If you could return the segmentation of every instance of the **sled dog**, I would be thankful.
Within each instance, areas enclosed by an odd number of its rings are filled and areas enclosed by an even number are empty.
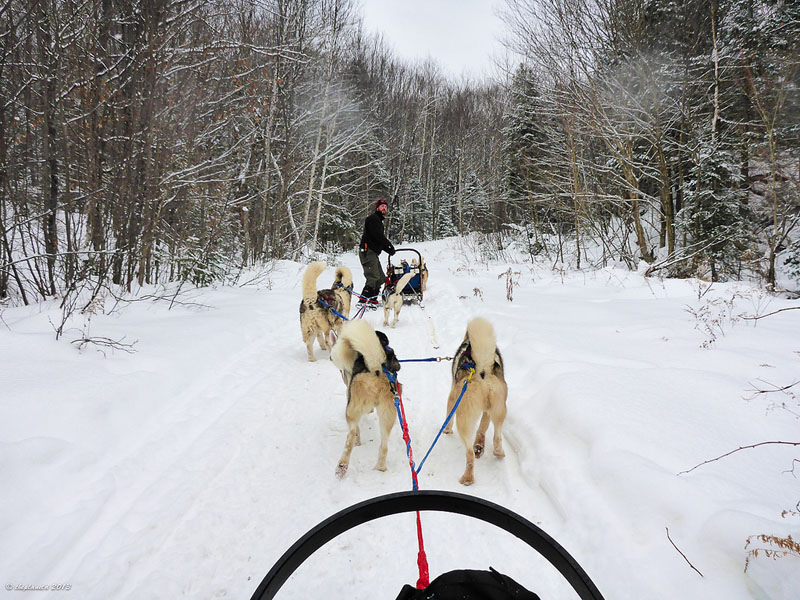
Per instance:
[[[384,326],[388,325],[389,315],[394,310],[394,318],[391,327],[395,328],[398,321],[399,315],[403,305],[404,299],[403,290],[411,279],[415,276],[415,272],[410,272],[403,275],[392,288],[387,287],[382,295],[384,315]]]
[[[502,428],[506,415],[507,385],[504,378],[503,361],[497,346],[493,326],[485,319],[478,317],[468,323],[465,336],[454,357],[452,371],[452,384],[447,403],[447,415],[451,412],[464,387],[468,383],[455,415],[456,426],[460,437],[466,449],[466,468],[459,482],[465,486],[474,483],[474,459],[483,456],[486,434],[490,419],[493,425],[493,454],[500,458],[505,456],[502,444]],[[445,433],[452,433],[452,419],[445,428]]]
[[[346,266],[339,266],[336,270],[334,283],[331,289],[316,290],[318,276],[325,270],[326,266],[324,262],[314,262],[307,266],[302,279],[302,298],[299,309],[302,338],[306,345],[309,361],[315,361],[313,350],[313,345],[315,338],[322,349],[331,349],[335,340],[335,335],[341,330],[343,319],[336,314],[334,310],[345,317],[349,317],[351,298],[350,292],[346,288],[352,288],[352,273]]]
[[[420,254],[420,260],[412,259],[410,264],[412,272],[418,272],[420,275],[420,291],[426,291],[427,286],[428,274],[428,270],[423,257]]]
[[[388,338],[381,331],[375,331],[367,321],[360,319],[346,322],[331,352],[331,360],[341,372],[347,388],[347,402],[345,414],[348,427],[348,433],[343,451],[336,468],[336,476],[341,479],[346,474],[353,446],[361,444],[359,424],[362,417],[376,408],[381,434],[381,439],[376,466],[376,470],[385,471],[388,439],[396,417],[396,410],[394,404],[394,391],[383,369],[384,365],[393,375],[400,369],[400,365],[393,351],[388,344]]]

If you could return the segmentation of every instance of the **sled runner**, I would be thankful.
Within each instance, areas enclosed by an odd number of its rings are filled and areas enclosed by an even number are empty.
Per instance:
[[[417,250],[410,248],[400,248],[396,250],[396,254],[403,252],[414,253],[416,257],[412,257],[408,260],[401,258],[399,264],[392,265],[392,256],[388,256],[386,274],[386,284],[388,288],[393,288],[403,275],[409,272],[415,273],[402,291],[404,303],[420,302],[423,300],[422,277],[421,267],[424,263],[421,255]]]
[[[539,527],[515,513],[501,506],[476,497],[458,493],[439,491],[409,491],[379,496],[344,509],[313,528],[288,549],[267,574],[252,596],[251,600],[271,600],[294,571],[310,556],[330,540],[355,527],[380,517],[409,512],[430,510],[465,515],[494,525],[518,537],[551,563],[568,582],[581,600],[603,600],[603,596],[586,573],[565,549]],[[539,600],[538,596],[524,588],[514,580],[491,569],[486,571],[458,570],[446,573],[433,580],[424,590],[405,585],[395,600],[411,600],[434,598],[438,600],[512,600]]]

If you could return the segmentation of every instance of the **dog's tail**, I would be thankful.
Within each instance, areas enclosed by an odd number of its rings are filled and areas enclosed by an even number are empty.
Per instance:
[[[404,274],[397,282],[395,286],[395,293],[401,293],[405,288],[411,279],[414,277],[415,273],[408,272]]]
[[[342,265],[337,268],[333,287],[335,287],[339,284],[345,288],[352,288],[353,282],[352,273],[348,267]]]
[[[372,372],[380,373],[382,364],[386,361],[386,354],[375,331],[369,323],[361,318],[345,323],[331,353],[331,359],[336,367],[342,372],[351,372],[358,353],[363,356],[366,367]]]
[[[325,270],[326,266],[324,262],[319,261],[309,264],[304,273],[302,280],[302,296],[304,300],[315,302],[317,297],[317,280],[320,274]]]
[[[480,317],[476,317],[469,322],[467,326],[466,339],[470,344],[472,358],[475,364],[475,368],[478,373],[485,372],[491,373],[496,359],[496,338],[494,330],[490,322],[485,319]]]

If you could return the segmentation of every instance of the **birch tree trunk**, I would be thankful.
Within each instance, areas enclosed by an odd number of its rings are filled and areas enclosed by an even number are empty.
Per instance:
[[[331,157],[331,152],[326,152],[320,176],[320,182],[318,195],[312,244],[312,249],[316,249],[317,243],[320,219],[324,202],[324,197],[328,168]],[[326,135],[326,147],[330,142],[331,132],[335,131],[337,118],[335,112],[327,128]]]
[[[321,111],[311,162],[306,204],[300,231],[299,245],[295,253],[298,258],[306,241],[307,231],[311,208],[313,201],[317,167],[321,153],[321,144],[327,125],[327,116],[330,92],[333,76],[334,66],[341,27],[340,16],[341,0],[333,0],[328,42],[328,57]]]

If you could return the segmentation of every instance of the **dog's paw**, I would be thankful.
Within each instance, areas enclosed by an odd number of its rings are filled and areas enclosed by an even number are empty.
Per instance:
[[[375,467],[376,470],[383,472],[387,471],[387,466],[384,464],[377,464]]]
[[[335,474],[338,479],[342,479],[345,475],[347,471],[348,467],[348,464],[343,463],[339,463],[337,466]]]
[[[452,434],[453,432],[453,428],[451,427],[447,428],[442,432],[445,434]]]
[[[502,447],[498,447],[500,448],[495,448],[493,453],[495,457],[500,458],[504,458],[506,455]]]
[[[459,483],[466,486],[472,485],[474,482],[474,477],[471,475],[467,475],[465,474],[460,478]]]
[[[473,446],[473,450],[476,458],[480,458],[482,455],[484,451],[484,445],[479,443],[477,443]]]

